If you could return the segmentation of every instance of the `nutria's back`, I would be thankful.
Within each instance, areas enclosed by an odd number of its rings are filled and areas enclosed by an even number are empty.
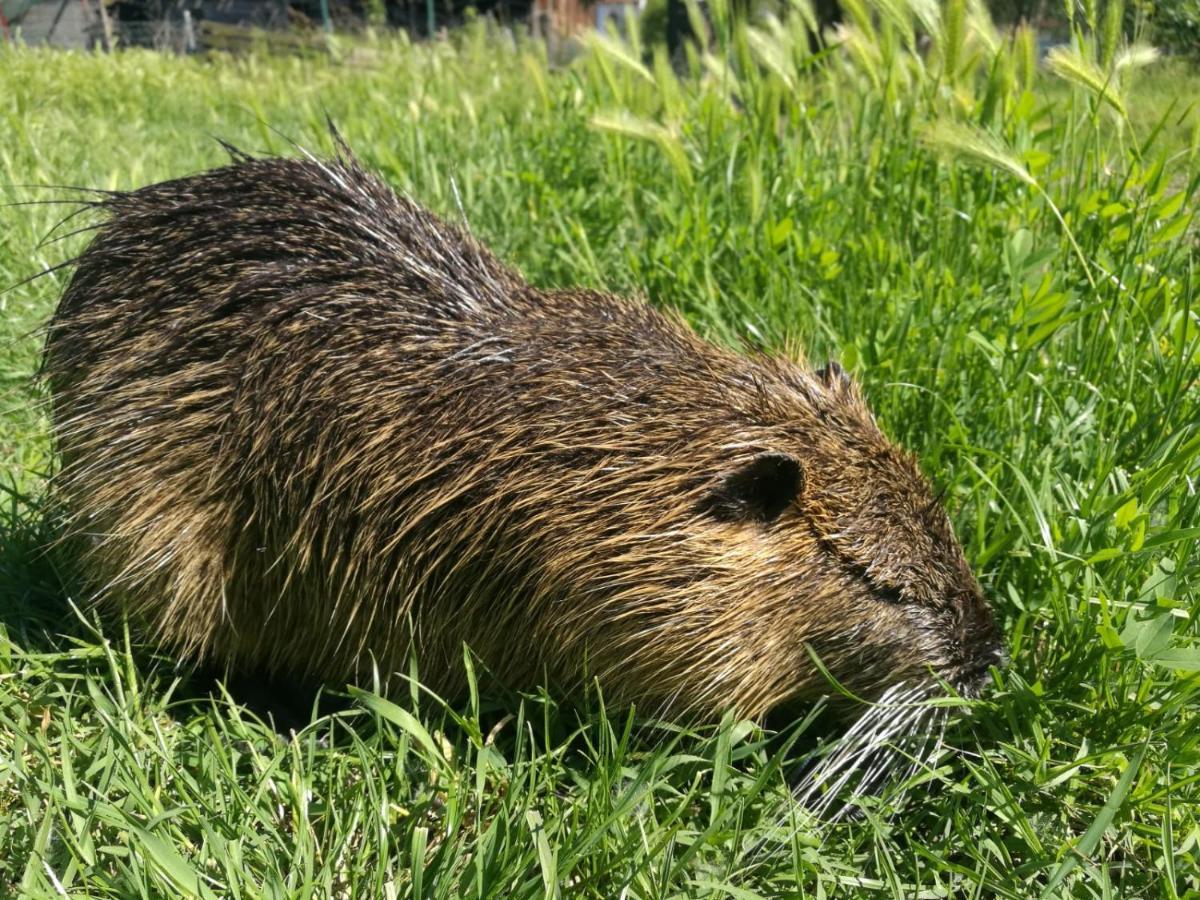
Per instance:
[[[115,196],[103,204],[108,220],[80,261],[48,332],[46,362],[63,465],[56,484],[85,550],[82,564],[99,598],[122,605],[161,642],[185,657],[338,681],[403,670],[414,648],[423,681],[443,692],[460,687],[464,641],[511,687],[597,676],[607,696],[648,709],[707,714],[732,706],[749,715],[826,688],[808,646],[847,684],[868,693],[933,670],[969,689],[997,656],[997,633],[944,514],[913,461],[886,441],[851,381],[834,365],[816,372],[783,358],[744,358],[700,340],[685,324],[646,305],[591,291],[546,292],[531,287],[467,234],[393,193],[345,154],[332,161],[236,158],[229,167]]]

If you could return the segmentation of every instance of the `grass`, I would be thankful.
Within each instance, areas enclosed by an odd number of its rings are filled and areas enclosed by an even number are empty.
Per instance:
[[[0,200],[70,198],[41,184],[129,187],[221,163],[215,135],[257,152],[328,149],[327,113],[370,167],[437,210],[459,216],[538,284],[594,284],[679,308],[712,339],[777,347],[796,337],[817,361],[836,356],[861,379],[886,431],[919,454],[946,501],[1007,635],[1013,662],[982,700],[957,712],[939,758],[840,823],[817,822],[791,799],[799,768],[818,731],[809,719],[766,730],[747,722],[700,730],[638,721],[594,698],[572,706],[544,694],[501,696],[482,678],[471,699],[448,706],[420,691],[387,700],[361,691],[282,736],[242,704],[73,602],[70,581],[39,547],[54,533],[40,505],[52,461],[41,398],[33,384],[38,334],[69,274],[60,270],[2,293],[0,473],[0,893],[27,896],[977,897],[1186,897],[1200,892],[1200,564],[1200,388],[1197,379],[1197,112],[1169,99],[1192,74],[1104,67],[1104,41],[1083,30],[1063,77],[1032,67],[1025,34],[997,39],[966,5],[952,0],[943,21],[921,5],[847,3],[853,23],[834,50],[813,58],[799,12],[782,23],[726,29],[676,77],[660,55],[600,40],[569,69],[551,69],[537,50],[476,28],[434,47],[385,42],[344,48],[333,59],[181,59],[138,52],[92,56],[4,49]],[[14,284],[80,250],[84,236],[40,243],[69,207],[33,205],[0,212],[0,284]],[[933,44],[918,54],[914,25],[923,19]]]

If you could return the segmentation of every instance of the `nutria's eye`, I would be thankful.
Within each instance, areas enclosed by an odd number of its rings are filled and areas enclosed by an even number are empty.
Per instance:
[[[704,510],[720,521],[754,521],[771,522],[796,500],[803,488],[803,473],[799,462],[790,455],[778,453],[764,453],[723,477],[718,485],[708,494],[703,502]]]

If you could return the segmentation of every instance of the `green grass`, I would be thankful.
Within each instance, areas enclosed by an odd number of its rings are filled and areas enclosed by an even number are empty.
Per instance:
[[[185,60],[132,51],[111,57],[2,50],[0,201],[65,198],[71,191],[22,185],[134,186],[221,163],[215,135],[253,151],[328,150],[327,112],[368,165],[436,210],[459,216],[539,285],[594,284],[679,308],[712,339],[778,346],[797,338],[817,361],[836,356],[861,379],[886,431],[917,452],[940,490],[1007,635],[1013,662],[982,701],[956,714],[943,753],[909,783],[866,802],[861,816],[833,824],[813,821],[790,797],[816,727],[802,721],[770,733],[746,722],[692,730],[634,721],[623,711],[492,692],[448,706],[419,691],[387,701],[361,693],[287,737],[90,611],[77,611],[59,560],[37,549],[54,534],[41,505],[52,460],[35,372],[38,334],[69,274],[52,273],[0,295],[0,894],[70,896],[934,897],[1185,897],[1200,891],[1200,563],[1200,443],[1196,111],[1168,99],[1196,76],[1152,67],[1112,79],[1086,37],[1075,69],[1105,75],[1100,89],[1030,71],[1020,43],[989,45],[987,31],[955,0],[924,57],[908,50],[913,14],[904,3],[880,0],[839,47],[814,62],[798,17],[779,27],[728,31],[679,78],[657,58],[605,44],[564,70],[550,70],[537,51],[476,30],[434,48],[387,44],[347,47],[334,59]],[[34,205],[0,211],[0,284],[13,284],[79,251],[85,236],[39,244],[70,207]]]

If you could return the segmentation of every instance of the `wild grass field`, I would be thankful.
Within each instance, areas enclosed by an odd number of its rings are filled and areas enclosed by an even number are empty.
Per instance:
[[[10,204],[76,198],[71,186],[123,188],[197,171],[226,159],[216,137],[258,153],[329,152],[328,115],[367,165],[419,200],[469,226],[539,285],[593,284],[677,308],[714,341],[779,349],[796,339],[817,362],[836,357],[860,379],[887,433],[917,453],[947,506],[1005,632],[1012,661],[981,700],[957,705],[940,749],[909,778],[852,803],[852,814],[827,822],[793,798],[818,732],[808,721],[697,728],[643,722],[598,701],[480,691],[447,705],[420,691],[386,701],[366,692],[287,735],[154,652],[118,622],[81,608],[62,560],[39,550],[55,533],[43,500],[53,463],[43,396],[35,384],[39,333],[71,271],[52,268],[83,248],[69,204],[5,205],[0,220],[0,336],[0,894],[24,897],[982,897],[1195,897],[1200,890],[1200,563],[1200,411],[1197,240],[1200,134],[1191,73],[1081,19],[1076,44],[1039,62],[1029,32],[997,32],[971,3],[844,2],[851,24],[815,54],[803,4],[783,20],[734,25],[717,2],[715,38],[674,73],[661,51],[600,39],[568,67],[549,66],[539,47],[476,27],[433,46],[381,41],[339,45],[332,57],[183,59],[131,50],[107,56],[0,48],[0,200]]]

